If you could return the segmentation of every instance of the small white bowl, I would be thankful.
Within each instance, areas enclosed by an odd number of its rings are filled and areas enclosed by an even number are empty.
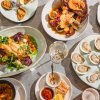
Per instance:
[[[53,98],[50,100],[53,100],[55,93],[54,95],[54,90],[51,88],[47,86],[44,86],[40,91],[39,95],[41,100],[45,100],[41,94],[43,90],[43,89],[48,88],[51,90],[52,90],[53,94]]]
[[[47,85],[53,88],[54,88],[60,85],[61,81],[61,76],[56,72],[53,73],[56,75],[57,78],[58,76],[58,83],[54,85],[51,84],[49,79],[50,75],[51,74],[52,74],[50,71],[46,76],[46,81]]]
[[[85,90],[82,94],[82,100],[89,100],[91,99],[86,98],[88,99],[85,99],[86,95],[88,96],[87,92],[89,92],[93,94],[94,94],[95,98],[95,100],[99,100],[100,100],[99,94],[98,91],[92,88],[89,88]],[[93,97],[91,100],[94,100]]]

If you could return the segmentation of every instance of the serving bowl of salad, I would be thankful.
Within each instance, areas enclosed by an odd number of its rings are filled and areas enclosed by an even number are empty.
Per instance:
[[[42,58],[45,53],[47,46],[46,41],[41,32],[40,32],[34,28],[27,26],[15,26],[17,27],[13,27],[0,31],[0,77],[5,77],[15,75],[25,71],[33,67],[36,68],[36,66],[35,66],[38,61]]]

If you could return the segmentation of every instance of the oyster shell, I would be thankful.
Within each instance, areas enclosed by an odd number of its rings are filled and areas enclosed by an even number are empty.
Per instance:
[[[96,39],[95,42],[95,46],[97,50],[100,50],[100,37]]]
[[[86,74],[90,69],[91,68],[84,64],[80,65],[82,64],[76,66],[76,72],[79,74]]]
[[[24,8],[19,8],[17,11],[17,16],[18,20],[21,20],[25,17],[26,13],[26,9]]]
[[[11,10],[13,7],[13,5],[11,1],[9,0],[5,0],[1,2],[1,6],[6,10]]]
[[[91,48],[90,44],[87,42],[82,42],[82,44],[80,46],[81,51],[85,53],[88,53],[92,51]]]
[[[20,4],[25,4],[25,5],[31,1],[32,0],[19,0]]]
[[[77,53],[72,53],[71,58],[74,63],[78,64],[82,64],[85,60],[83,56],[81,54]]]
[[[87,78],[90,83],[94,83],[96,81],[100,78],[100,72],[96,72],[92,74]]]
[[[100,57],[96,54],[93,52],[89,54],[89,59],[91,63],[96,65],[100,63]]]

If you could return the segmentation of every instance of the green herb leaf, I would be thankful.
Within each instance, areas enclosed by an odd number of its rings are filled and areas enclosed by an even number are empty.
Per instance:
[[[30,41],[35,45],[36,49],[38,45],[37,44],[35,38],[34,39],[31,35],[30,37]]]
[[[0,43],[7,44],[8,44],[8,37],[4,37],[0,36]]]

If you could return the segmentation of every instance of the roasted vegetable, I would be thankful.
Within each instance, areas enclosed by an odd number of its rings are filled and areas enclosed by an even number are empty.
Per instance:
[[[20,32],[19,32],[12,37],[14,40],[14,41],[18,42],[22,40],[23,36],[24,35]]]

